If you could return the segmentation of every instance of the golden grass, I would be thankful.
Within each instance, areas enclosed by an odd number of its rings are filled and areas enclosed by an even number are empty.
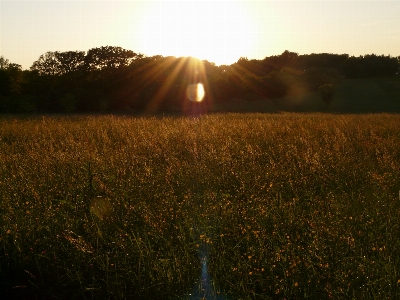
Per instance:
[[[236,299],[321,299],[334,298],[393,299],[400,296],[400,214],[400,116],[387,114],[364,115],[294,114],[218,114],[192,118],[141,118],[102,116],[15,118],[0,118],[0,266],[3,273],[12,272],[18,276],[4,278],[1,288],[11,295],[14,291],[82,299],[86,297],[105,298],[184,299],[188,293],[201,294],[202,287],[196,288],[201,272],[202,250],[207,249],[208,270],[214,289],[208,297],[226,295]]]

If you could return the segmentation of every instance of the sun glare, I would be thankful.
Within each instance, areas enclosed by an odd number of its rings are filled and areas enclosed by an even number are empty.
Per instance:
[[[201,102],[203,99],[205,95],[205,91],[203,85],[204,84],[199,83],[197,84],[192,84],[187,87],[187,91],[186,92],[188,99],[194,102]]]
[[[254,48],[255,44],[254,36],[255,28],[247,11],[245,2],[209,1],[160,1],[150,5],[138,21],[136,38],[141,52],[149,56],[153,55],[174,56],[190,56],[210,61],[218,65],[235,63],[241,56],[245,56],[246,50]]]

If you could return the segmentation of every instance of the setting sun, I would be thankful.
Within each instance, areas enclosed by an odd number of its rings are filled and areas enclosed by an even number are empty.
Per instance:
[[[146,54],[160,54],[166,56],[191,56],[210,61],[218,65],[225,64],[230,64],[238,60],[241,56],[245,56],[248,49],[253,49],[255,45],[253,35],[255,31],[249,14],[244,3],[236,2],[185,2],[158,2],[148,6],[138,21],[138,42]]]

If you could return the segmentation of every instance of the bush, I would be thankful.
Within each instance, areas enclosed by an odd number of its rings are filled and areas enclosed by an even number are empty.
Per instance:
[[[335,93],[335,86],[332,84],[324,84],[319,87],[319,91],[321,95],[322,99],[323,102],[326,103],[326,104],[328,108],[330,104],[333,100],[333,97]]]

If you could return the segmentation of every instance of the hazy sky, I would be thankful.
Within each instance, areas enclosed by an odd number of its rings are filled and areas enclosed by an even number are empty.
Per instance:
[[[259,59],[288,50],[301,54],[318,53],[345,53],[356,56],[375,53],[396,56],[400,56],[400,1],[270,1],[266,0],[252,1],[99,1],[6,1],[0,0],[0,54],[12,62],[22,65],[23,69],[28,69],[38,57],[48,51],[86,51],[92,48],[109,45],[123,47],[149,56],[154,55],[194,56],[221,64],[231,64],[242,56]]]

